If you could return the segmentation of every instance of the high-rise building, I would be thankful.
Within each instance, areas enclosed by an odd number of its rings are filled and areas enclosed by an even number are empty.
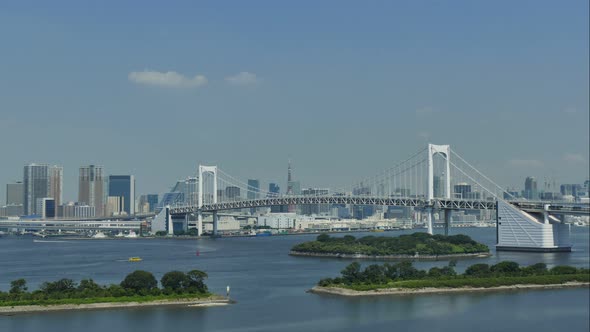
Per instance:
[[[301,213],[305,215],[322,215],[329,214],[331,210],[331,206],[328,204],[317,204],[313,205],[309,204],[310,205],[305,205],[301,206]],[[325,188],[308,188],[302,190],[301,193],[304,196],[324,196],[329,195],[329,189]]]
[[[270,197],[275,197],[279,196],[280,192],[280,187],[275,183],[269,183],[269,188],[267,196]]]
[[[124,210],[126,201],[124,196],[108,196],[107,198],[106,211],[107,216],[117,216],[121,215],[126,214],[128,215],[127,211],[125,209]]]
[[[24,201],[24,187],[23,182],[19,181],[15,182],[17,183],[11,183],[6,185],[6,205],[23,205]]]
[[[94,212],[96,216],[104,216],[105,201],[105,194],[104,187],[105,183],[103,166],[91,165],[79,167],[79,182],[78,201],[79,203],[94,207]]]
[[[433,175],[433,194],[434,198],[437,198],[444,197],[444,179],[439,176],[435,175],[434,177]]]
[[[50,178],[49,189],[49,197],[53,198],[55,206],[56,207],[62,204],[63,198],[63,166],[51,166],[49,169]]]
[[[122,211],[124,211],[129,215],[135,215],[135,179],[133,175],[110,175],[108,183],[109,183],[108,194],[109,197],[123,197],[123,206]]]
[[[535,178],[530,176],[525,179],[525,185],[524,196],[525,198],[530,200],[534,200],[538,199],[537,184],[537,182]]]
[[[248,179],[247,183],[248,185],[247,199],[258,199],[260,194],[260,181],[256,179]]]
[[[471,198],[471,194],[472,190],[471,185],[467,183],[459,183],[455,185],[454,186],[454,193],[456,198],[464,199],[468,199]]]
[[[288,164],[288,171],[287,188],[286,195],[291,196],[289,195],[294,195],[294,190],[293,186],[294,184],[292,180],[292,173],[291,162],[289,159]],[[296,205],[288,205],[287,208],[287,212],[294,213],[296,209]]]
[[[44,197],[46,198],[38,198],[36,204],[36,214],[40,215],[42,219],[46,219],[55,218],[56,216],[57,209],[55,204],[55,200],[54,198],[50,198]]]
[[[37,199],[42,198],[50,197],[50,177],[49,166],[45,164],[33,164],[35,163],[24,166],[23,182],[24,192],[23,200],[24,206],[24,213],[27,215],[39,214],[42,212],[37,210]]]
[[[140,198],[140,206],[142,206],[147,203],[148,205],[148,212],[154,212],[158,204],[158,194],[147,194],[145,195],[141,195]]]
[[[240,197],[240,188],[235,186],[227,186],[225,189],[225,198],[230,199],[236,199]]]
[[[68,218],[90,218],[95,217],[95,207],[80,203],[69,202],[58,207],[59,213],[58,213],[61,217]]]
[[[578,184],[562,184],[560,187],[560,191],[562,195],[573,195],[571,196],[577,197],[579,192],[583,192],[583,188],[582,185]]]

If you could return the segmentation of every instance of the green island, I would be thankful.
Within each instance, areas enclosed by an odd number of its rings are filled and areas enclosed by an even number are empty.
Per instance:
[[[342,237],[331,237],[327,234],[320,234],[315,241],[310,241],[295,245],[291,250],[290,254],[300,256],[351,258],[384,259],[398,260],[402,259],[433,260],[444,258],[480,257],[489,255],[489,248],[485,245],[472,240],[469,236],[460,234],[451,236],[439,235],[432,235],[425,233],[414,233],[407,235],[401,235],[397,237],[367,236],[358,239],[350,235]]]
[[[570,266],[556,266],[550,269],[543,263],[520,267],[518,263],[510,261],[503,261],[491,266],[487,264],[475,264],[468,267],[463,274],[458,274],[454,269],[456,262],[452,261],[445,267],[433,267],[427,271],[416,269],[410,261],[403,261],[396,264],[370,265],[363,270],[358,262],[353,262],[341,271],[341,277],[322,279],[311,291],[317,293],[323,293],[352,296],[361,295],[432,293],[483,290],[495,290],[533,288],[551,288],[588,286],[590,282],[590,270],[585,268],[578,268]]]
[[[164,274],[160,281],[162,288],[158,287],[158,282],[152,273],[141,270],[136,270],[126,276],[120,284],[100,285],[90,279],[84,279],[77,283],[71,279],[62,279],[55,281],[42,283],[39,288],[29,292],[25,278],[11,281],[9,292],[0,291],[0,313],[12,312],[62,310],[100,308],[127,307],[137,306],[183,304],[204,305],[224,304],[229,303],[228,299],[210,293],[204,281],[208,276],[205,272],[198,270],[193,270],[186,273],[181,271],[172,271]]]

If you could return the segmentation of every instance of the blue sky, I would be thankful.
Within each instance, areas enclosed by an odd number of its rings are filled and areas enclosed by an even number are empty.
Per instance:
[[[199,163],[219,165],[227,172],[245,179],[251,177],[277,181],[284,187],[287,159],[293,159],[295,176],[303,185],[338,186],[378,171],[422,148],[428,142],[447,144],[502,185],[522,186],[525,175],[555,178],[557,182],[582,182],[588,175],[589,126],[588,1],[293,1],[203,1],[133,2],[111,1],[4,1],[0,3],[0,142],[2,150],[0,185],[21,178],[24,163],[41,162],[64,165],[66,200],[76,200],[78,166],[92,163],[104,165],[109,174],[135,173],[139,192],[163,192],[177,179],[193,174]]]

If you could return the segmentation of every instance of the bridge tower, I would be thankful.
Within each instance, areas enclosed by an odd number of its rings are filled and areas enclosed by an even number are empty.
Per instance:
[[[434,168],[433,157],[437,154],[443,155],[445,159],[445,170],[444,179],[445,183],[444,198],[451,199],[450,168],[450,145],[440,145],[428,144],[428,159],[427,198],[431,206],[427,210],[427,219],[428,233],[433,235],[433,210],[432,205],[434,197]],[[451,210],[445,210],[445,232],[447,234],[451,216]]]
[[[203,196],[203,182],[204,184],[203,176],[204,174],[211,173],[213,176],[213,204],[217,203],[217,166],[207,166],[199,165],[198,172],[198,178],[199,184],[197,208],[198,212],[198,225],[197,223],[198,231],[198,235],[201,236],[203,232],[202,218]],[[214,234],[216,233],[217,229],[216,213],[214,213]]]

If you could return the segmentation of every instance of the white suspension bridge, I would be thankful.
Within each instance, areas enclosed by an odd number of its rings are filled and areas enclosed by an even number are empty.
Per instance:
[[[435,212],[444,214],[445,233],[447,234],[453,211],[462,210],[495,210],[498,227],[498,249],[533,250],[570,250],[569,235],[569,225],[564,225],[555,215],[590,215],[589,204],[574,204],[534,201],[524,201],[513,196],[451,149],[450,145],[429,145],[402,161],[373,176],[361,180],[348,187],[316,192],[312,195],[295,195],[290,187],[285,194],[262,190],[234,177],[215,166],[198,166],[198,187],[196,200],[191,198],[188,204],[168,206],[155,218],[155,222],[163,223],[168,231],[172,233],[172,219],[196,217],[199,236],[203,231],[203,214],[213,214],[213,233],[217,234],[218,211],[277,206],[285,206],[292,212],[295,206],[312,204],[341,205],[363,205],[411,207],[424,213],[428,231],[432,235]]]

